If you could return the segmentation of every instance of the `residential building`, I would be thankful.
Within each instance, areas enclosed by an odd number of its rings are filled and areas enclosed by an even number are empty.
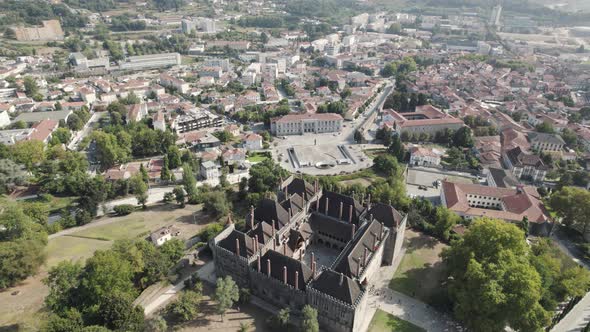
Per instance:
[[[515,223],[521,223],[524,217],[528,218],[529,224],[529,233],[541,236],[548,236],[552,227],[549,215],[544,206],[535,187],[525,187],[520,185],[515,189],[509,188],[489,187],[477,184],[462,184],[443,181],[441,191],[441,204],[462,217],[469,219],[484,217],[501,219]]]
[[[11,123],[9,115],[8,116],[9,111],[7,110],[0,110],[0,128],[6,127],[7,126]]]
[[[483,173],[486,177],[487,182],[489,187],[512,188],[516,188],[519,183],[515,176],[508,170],[501,168],[493,167],[488,168],[484,168]]]
[[[187,93],[189,91],[190,87],[189,83],[188,83],[181,79],[177,78],[165,73],[164,73],[160,75],[159,80],[159,84],[165,87],[171,88],[183,94]]]
[[[410,148],[410,157],[409,166],[439,166],[441,161],[441,154],[431,148],[426,148],[418,146]]]
[[[52,133],[59,127],[59,121],[46,119],[37,123],[32,126],[33,131],[29,135],[27,139],[30,140],[37,140],[47,144],[51,138]]]
[[[323,133],[338,132],[342,129],[343,119],[341,115],[330,113],[318,113],[314,114],[308,113],[303,114],[289,114],[279,118],[271,119],[271,133],[278,136],[289,135],[302,135],[306,133]]]
[[[36,123],[46,119],[54,120],[59,122],[61,120],[66,121],[73,112],[70,110],[64,110],[60,111],[40,112],[34,112],[22,113],[17,116],[12,122],[17,122],[22,121],[28,124]]]
[[[565,142],[560,135],[554,134],[533,132],[528,135],[532,148],[540,152],[562,152],[565,145]]]
[[[247,135],[243,138],[244,146],[244,148],[249,151],[252,151],[259,150],[263,149],[263,137],[255,133],[252,133]]]
[[[539,181],[543,181],[549,168],[545,165],[539,156],[532,154],[526,153],[519,147],[503,152],[503,161],[506,167],[519,179],[526,179],[537,182]]]
[[[171,226],[166,226],[161,228],[150,234],[150,238],[154,245],[156,246],[160,246],[170,240],[174,237],[179,235],[181,231]]]
[[[188,112],[177,117],[172,121],[171,128],[176,131],[177,134],[198,130],[204,128],[221,126],[223,120],[218,116],[213,114],[205,110],[196,110],[198,111]]]
[[[206,161],[201,164],[200,171],[201,176],[205,179],[217,179],[219,176],[219,172],[217,164],[211,161]]]
[[[153,123],[154,129],[156,129],[162,131],[166,131],[166,124],[165,117],[162,111],[160,110],[159,109],[153,118]]]
[[[139,122],[140,121],[148,115],[147,103],[139,103],[141,104],[136,104],[130,105],[127,113],[126,120],[127,123],[135,122]]]

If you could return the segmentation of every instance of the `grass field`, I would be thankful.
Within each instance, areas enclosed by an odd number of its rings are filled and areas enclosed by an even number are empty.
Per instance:
[[[385,312],[381,310],[377,310],[374,315],[369,326],[368,332],[425,332],[427,331],[411,323]]]
[[[267,153],[253,153],[248,156],[247,160],[253,163],[258,163],[270,158],[269,154]]]
[[[416,298],[441,310],[445,310],[446,298],[441,286],[443,275],[444,266],[439,255],[446,246],[433,238],[407,229],[406,234],[406,252],[394,276],[391,280],[389,286],[392,289]]]
[[[87,258],[92,256],[96,250],[105,250],[111,247],[115,240],[140,238],[163,226],[173,225],[181,231],[180,238],[187,239],[198,233],[200,229],[212,221],[210,217],[202,213],[201,206],[188,205],[184,208],[180,209],[173,205],[154,206],[144,211],[138,211],[123,217],[108,217],[99,219],[77,231],[50,239],[46,249],[47,257],[46,263],[35,276],[28,278],[19,285],[0,293],[0,331],[3,331],[2,327],[17,323],[24,324],[23,331],[38,331],[44,314],[42,310],[43,301],[48,292],[47,287],[42,283],[42,279],[46,277],[49,269],[64,260],[79,261],[84,263]],[[18,291],[17,295],[10,295]]]

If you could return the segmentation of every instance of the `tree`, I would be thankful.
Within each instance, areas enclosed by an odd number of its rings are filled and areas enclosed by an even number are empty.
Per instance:
[[[176,202],[182,207],[186,206],[185,205],[185,194],[184,189],[180,186],[176,186],[173,191],[175,198]]]
[[[535,130],[538,132],[545,133],[554,133],[555,131],[552,124],[549,122],[543,122],[535,126]]]
[[[17,163],[25,165],[28,170],[32,170],[34,165],[36,165],[43,161],[45,157],[44,150],[44,145],[42,141],[36,140],[28,140],[24,141],[20,141],[15,144],[11,146],[11,151],[12,159]]]
[[[217,311],[223,319],[225,313],[235,302],[239,300],[239,288],[235,282],[229,275],[224,278],[218,278],[216,282],[215,300],[217,301]]]
[[[302,312],[303,316],[302,328],[304,332],[319,332],[319,324],[317,318],[317,310],[311,306],[306,304],[303,308]]]
[[[524,216],[520,224],[520,226],[524,233],[525,233],[525,237],[528,237],[529,233],[529,221],[527,216]]]
[[[159,248],[160,252],[163,256],[165,260],[173,264],[182,258],[184,254],[185,246],[184,242],[180,240],[175,238],[167,241]]]
[[[213,215],[218,218],[225,216],[230,212],[231,207],[229,202],[224,191],[214,190],[204,194],[204,209]]]
[[[51,315],[44,330],[48,332],[68,332],[81,331],[84,324],[81,313],[77,309],[73,308],[70,308],[60,315],[55,314]]]
[[[221,143],[226,143],[232,140],[233,139],[233,135],[228,131],[226,130],[222,130],[224,131],[218,131],[213,133],[214,136],[219,139]]]
[[[119,292],[115,291],[110,293],[107,297],[101,300],[98,310],[100,324],[112,330],[127,331],[144,331],[145,325],[143,308],[140,306],[134,306],[133,302],[136,298],[131,294],[127,292]]]
[[[377,171],[382,173],[387,176],[398,175],[402,173],[402,169],[395,157],[388,155],[378,155],[374,160],[374,166]]]
[[[141,179],[142,179],[144,183],[148,184],[149,182],[149,175],[146,169],[143,164],[142,162],[140,165],[139,174],[141,175]]]
[[[169,166],[168,156],[166,155],[164,155],[163,160],[163,164],[161,169],[160,178],[163,181],[169,181],[171,177]]]
[[[355,130],[353,138],[355,142],[360,143],[361,143],[365,140],[364,139],[362,132],[357,129],[358,130]]]
[[[198,199],[197,194],[196,179],[193,173],[191,166],[186,162],[183,166],[183,185],[188,197],[189,203],[195,203]]]
[[[169,307],[168,312],[175,317],[178,321],[185,322],[197,318],[199,311],[199,306],[203,296],[199,293],[191,290],[187,290],[182,293],[177,301],[173,302]]]
[[[463,127],[458,130],[457,130],[453,136],[452,142],[455,147],[472,147],[474,143],[473,141],[471,128],[467,127]]]
[[[590,219],[586,217],[590,215],[590,192],[581,188],[565,186],[551,195],[548,202],[551,209],[562,219],[562,223],[568,226],[577,226],[581,227],[584,234],[588,231],[588,227],[590,224]]]
[[[61,315],[65,314],[69,308],[76,306],[75,300],[76,296],[75,291],[78,287],[80,283],[80,276],[83,270],[82,264],[78,262],[62,261],[56,266],[50,269],[47,277],[43,280],[44,284],[48,286],[49,292],[45,299],[45,303],[50,310],[54,313]]]
[[[436,223],[434,227],[434,231],[437,236],[445,241],[448,241],[450,237],[450,233],[453,227],[461,221],[460,217],[452,211],[444,207],[440,206],[436,208]]]
[[[121,259],[120,254],[110,250],[102,251],[100,250],[95,252],[94,256],[87,258],[80,286],[76,291],[87,305],[96,305],[116,292],[127,293],[137,295],[132,283],[133,271],[129,261]]]
[[[152,332],[166,332],[168,328],[168,326],[166,320],[160,316],[156,316],[146,322],[146,327],[147,331]]]
[[[50,143],[52,145],[66,144],[70,141],[71,135],[70,131],[66,128],[60,128],[62,127],[58,128],[52,133]]]
[[[28,97],[32,97],[38,94],[39,92],[39,88],[36,81],[33,77],[29,76],[26,76],[23,81],[25,92]]]
[[[390,154],[391,154],[397,158],[398,162],[402,162],[405,160],[406,152],[399,134],[396,134],[392,136],[391,143],[388,149]]]
[[[47,243],[47,236],[42,226],[36,223],[28,216],[23,212],[22,208],[11,204],[6,204],[0,212],[0,227],[3,231],[0,232],[0,289],[10,287],[29,276],[35,274],[40,266],[44,263],[45,259],[44,249]]]
[[[148,197],[148,186],[144,181],[141,174],[137,174],[131,178],[130,182],[130,186],[132,191],[136,198],[139,205],[142,205],[142,208],[145,210]]]
[[[482,218],[475,221],[462,238],[452,243],[450,247],[443,251],[442,257],[448,268],[449,278],[449,294],[452,301],[455,315],[469,330],[487,332],[504,330],[506,326],[522,331],[537,331],[549,323],[550,315],[540,304],[542,292],[541,279],[539,274],[529,261],[530,250],[524,239],[524,233],[516,226],[500,220]]]
[[[176,145],[171,145],[173,146],[168,147],[167,157],[168,157],[169,164],[169,168],[171,169],[175,169],[181,166],[182,163],[181,159],[181,155],[180,151]],[[189,150],[187,152],[190,154]]]
[[[264,32],[263,31],[260,37],[261,39],[261,43],[265,45],[268,43],[269,39],[268,35]]]

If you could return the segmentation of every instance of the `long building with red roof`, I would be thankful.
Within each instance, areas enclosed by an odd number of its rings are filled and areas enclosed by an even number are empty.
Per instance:
[[[529,222],[529,227],[531,234],[540,235],[548,235],[552,225],[550,221],[549,216],[535,188],[531,187],[518,186],[516,189],[506,188],[491,187],[475,184],[462,184],[445,181],[442,181],[441,200],[442,205],[461,216],[467,219],[482,217],[501,219],[511,222],[519,223],[526,217]]]

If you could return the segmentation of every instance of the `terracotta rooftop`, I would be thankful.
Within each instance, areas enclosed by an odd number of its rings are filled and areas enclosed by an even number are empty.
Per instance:
[[[442,194],[444,195],[446,206],[453,211],[464,215],[482,217],[488,217],[502,219],[510,221],[520,221],[526,216],[530,222],[541,223],[545,222],[550,218],[534,187],[520,187],[516,189],[491,187],[474,184],[461,184],[444,181],[442,183]],[[467,195],[471,195],[489,197],[495,198],[500,200],[503,206],[503,210],[498,210],[474,207],[469,206]]]

